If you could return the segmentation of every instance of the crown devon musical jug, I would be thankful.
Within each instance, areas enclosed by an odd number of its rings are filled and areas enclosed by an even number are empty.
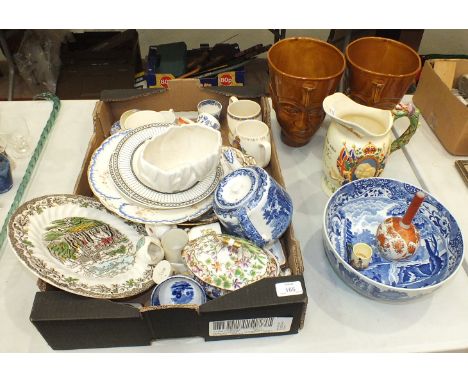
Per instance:
[[[419,112],[412,104],[399,104],[392,111],[379,109],[358,104],[342,93],[336,93],[325,98],[323,102],[323,107],[326,113],[331,119],[324,145],[323,154],[322,187],[326,193],[330,195],[340,187],[345,184],[356,179],[380,176],[385,166],[388,156],[394,151],[406,145],[414,134],[418,126]],[[394,141],[391,128],[395,120],[405,116],[409,118],[410,124],[404,133]]]

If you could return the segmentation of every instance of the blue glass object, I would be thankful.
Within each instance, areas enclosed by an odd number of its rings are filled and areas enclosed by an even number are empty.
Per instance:
[[[13,184],[11,169],[10,162],[6,154],[0,153],[0,193],[4,193],[8,191],[12,188]]]

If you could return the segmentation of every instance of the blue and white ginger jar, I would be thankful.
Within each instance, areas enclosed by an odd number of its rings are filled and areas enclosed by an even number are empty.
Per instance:
[[[263,169],[255,166],[238,169],[224,177],[218,185],[214,195],[213,208],[220,222],[230,234],[248,239],[260,247],[264,246],[279,238],[286,230],[291,222],[293,210],[292,200],[286,191]]]

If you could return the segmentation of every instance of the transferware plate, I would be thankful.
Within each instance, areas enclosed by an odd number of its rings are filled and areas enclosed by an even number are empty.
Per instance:
[[[154,283],[152,279],[152,266],[148,265],[149,257],[136,255],[137,244],[145,233],[143,226],[125,221],[110,213],[97,201],[91,198],[77,195],[48,195],[28,201],[18,208],[9,220],[9,239],[12,247],[23,264],[37,276],[46,282],[68,292],[90,297],[115,299],[133,296],[149,289]]]

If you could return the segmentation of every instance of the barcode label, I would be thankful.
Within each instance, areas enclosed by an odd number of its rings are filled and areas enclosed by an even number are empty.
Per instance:
[[[269,317],[267,318],[263,318],[243,319],[233,320],[213,321],[209,323],[209,336],[215,336],[242,335],[254,334],[271,333],[287,332],[290,330],[293,317]]]
[[[277,296],[280,297],[295,295],[299,295],[303,294],[303,292],[302,285],[300,281],[295,281],[291,282],[288,282],[278,283],[275,285]]]

